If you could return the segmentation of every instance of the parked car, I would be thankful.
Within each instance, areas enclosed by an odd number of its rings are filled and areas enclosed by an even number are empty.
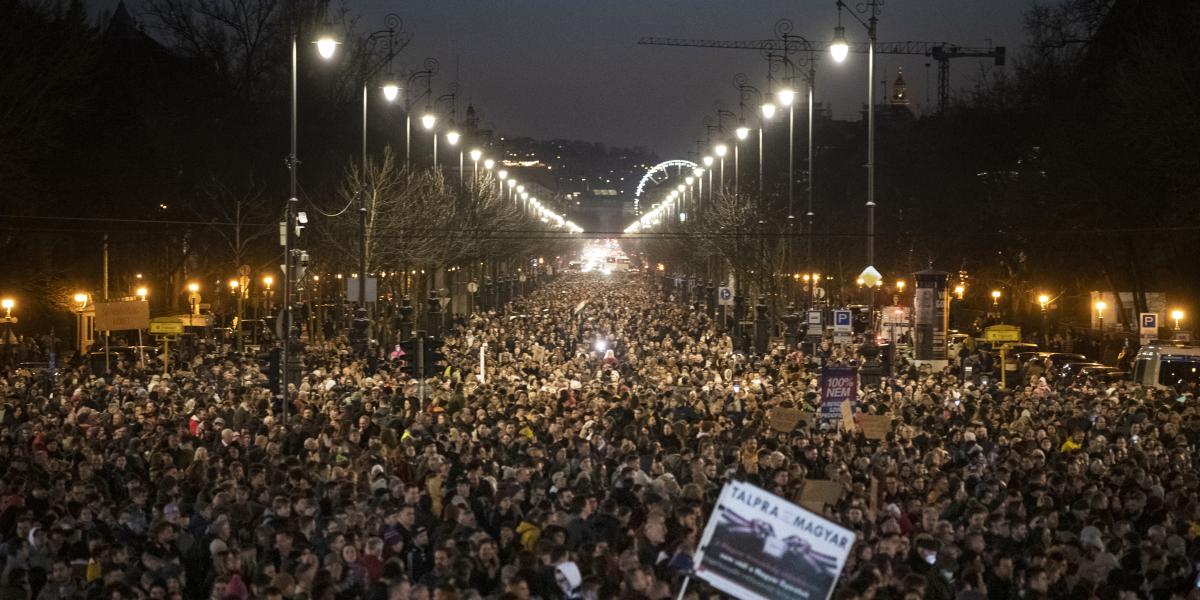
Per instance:
[[[1077,353],[1060,353],[1048,353],[1046,357],[1048,370],[1052,371],[1062,367],[1063,365],[1074,362],[1088,362],[1088,359],[1085,355]]]
[[[1063,385],[1068,385],[1073,382],[1081,370],[1087,367],[1102,367],[1106,365],[1095,362],[1080,361],[1082,362],[1071,362],[1061,366],[1055,373],[1055,380]]]

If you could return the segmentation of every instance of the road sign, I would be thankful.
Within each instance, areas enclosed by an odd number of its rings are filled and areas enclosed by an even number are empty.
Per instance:
[[[359,284],[360,278],[356,277],[351,277],[346,279],[346,300],[349,302],[357,302],[359,297]],[[376,302],[378,295],[378,280],[373,277],[366,278],[365,295],[366,302],[371,303]]]
[[[467,284],[467,288],[468,292],[473,294],[477,292],[479,287],[478,282],[472,281]]]
[[[811,327],[809,328],[815,327],[819,330],[822,325],[822,311],[818,310],[809,310],[807,314],[807,324]]]
[[[1144,345],[1158,336],[1158,313],[1140,313],[1140,335],[1141,341]]]
[[[833,310],[834,320],[834,329],[835,333],[852,333],[852,312],[849,310]]]
[[[175,318],[157,318],[149,322],[149,330],[151,334],[165,335],[169,334],[176,335],[184,333],[184,325],[181,319]]]
[[[814,297],[819,300],[825,299],[827,294],[825,288],[821,287],[815,287],[814,290]]]
[[[524,283],[527,279],[525,274],[523,273],[518,276],[519,283],[520,282]]]
[[[734,304],[733,297],[733,293],[730,287],[726,286],[719,287],[718,298],[718,303],[722,306],[731,306]]]

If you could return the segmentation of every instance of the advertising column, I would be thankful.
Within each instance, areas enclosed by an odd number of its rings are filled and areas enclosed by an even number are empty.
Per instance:
[[[914,353],[917,361],[947,361],[946,333],[948,328],[948,294],[947,285],[949,273],[933,270],[925,270],[914,274],[916,285],[913,310],[914,328]]]

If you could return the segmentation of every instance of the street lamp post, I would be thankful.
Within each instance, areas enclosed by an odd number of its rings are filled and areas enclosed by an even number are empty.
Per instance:
[[[144,368],[145,364],[142,331],[141,327],[137,331],[138,339],[139,367]],[[148,288],[144,286],[141,286],[136,289],[135,293],[139,300],[144,302],[147,300],[148,292]]]
[[[713,149],[714,152],[719,160],[719,177],[718,182],[720,190],[724,191],[724,159],[728,152],[728,146],[723,143],[718,143]]]
[[[1183,319],[1185,315],[1183,310],[1175,309],[1177,310],[1172,310],[1170,315],[1174,322],[1174,330],[1179,332],[1180,328],[1180,323]]]
[[[461,137],[458,132],[452,130],[445,134],[448,145],[452,147],[458,146]],[[460,190],[464,184],[464,150],[459,146],[459,166]]]
[[[1099,334],[1103,337],[1104,329],[1104,311],[1106,310],[1107,306],[1106,302],[1102,300],[1095,302],[1095,307],[1097,314]]]
[[[377,66],[365,68],[363,74],[362,103],[361,178],[358,192],[359,198],[359,263],[360,283],[358,297],[359,308],[366,309],[365,286],[367,266],[367,232],[368,210],[366,206],[366,181],[368,165],[368,100],[369,80],[384,66],[388,66],[389,74],[381,89],[385,100],[390,103],[394,101],[398,95],[399,87],[390,75],[392,62],[397,52],[397,31],[403,29],[402,19],[394,13],[385,17],[386,28],[372,33],[366,39],[368,49],[375,40],[386,36],[387,52],[383,60]]]
[[[740,143],[748,138],[749,130],[746,126],[740,126],[735,130],[735,134],[737,141],[734,145],[734,193],[736,197],[739,193],[740,153]]]
[[[84,355],[86,349],[84,345],[86,338],[85,331],[84,312],[90,296],[85,292],[74,293],[73,299],[76,306],[77,324],[77,342],[76,344],[77,352],[80,356]]]
[[[428,112],[421,117],[422,126],[428,131],[432,131],[432,166],[436,171],[437,165],[437,135],[434,129],[438,117]]]
[[[1051,299],[1048,295],[1043,293],[1038,296],[1037,298],[1040,308],[1042,320],[1043,340],[1044,344],[1049,348],[1049,342],[1048,307]]]
[[[837,0],[838,16],[838,24],[834,32],[834,39],[830,46],[832,56],[837,63],[844,61],[848,52],[848,45],[841,22],[843,8],[867,30],[869,40],[868,53],[868,84],[867,88],[868,122],[868,143],[867,168],[868,177],[867,204],[868,217],[867,246],[867,261],[869,265],[874,263],[875,195],[875,126],[874,87],[874,52],[877,36],[877,22],[883,0],[866,0],[858,5],[860,12],[867,14],[867,21],[862,19],[841,0]]]
[[[761,118],[758,136],[759,151],[758,152],[758,165],[759,169],[758,178],[758,192],[760,204],[763,202],[764,186],[764,164],[765,160],[764,151],[764,135],[766,122],[772,119],[776,112],[777,108],[773,103],[767,102],[761,105]]]
[[[409,171],[411,164],[412,103],[414,99],[410,98],[409,92],[419,78],[424,78],[426,86],[420,97],[430,98],[432,92],[431,88],[432,78],[439,69],[439,62],[433,58],[425,58],[423,65],[423,69],[413,72],[408,78],[404,88],[405,132],[405,171]]]
[[[776,97],[779,103],[788,108],[789,121],[788,132],[788,183],[787,187],[788,199],[788,220],[790,226],[794,217],[794,100],[795,92],[790,89],[786,88],[778,91]]]
[[[714,159],[711,155],[707,155],[702,158],[702,163],[705,169],[708,173],[708,181],[709,191],[708,196],[710,203],[713,201],[713,179],[712,166],[714,163]]]
[[[0,318],[0,323],[4,324],[3,340],[5,353],[5,361],[8,366],[12,366],[13,360],[15,353],[13,348],[15,341],[15,336],[12,331],[13,325],[17,323],[18,319],[12,316],[12,310],[15,305],[15,301],[11,298],[3,298],[0,302],[0,306],[5,312],[3,318]]]
[[[264,286],[264,302],[265,308],[264,313],[268,315],[272,312],[272,301],[271,297],[273,292],[272,287],[274,280],[272,276],[266,274],[262,279]],[[314,275],[314,282],[316,279]]]
[[[242,349],[241,336],[241,321],[243,317],[243,296],[238,279],[231,279],[228,283],[231,291],[236,297],[236,312],[235,317],[232,321],[237,347],[239,351]]]
[[[188,299],[190,304],[191,314],[193,318],[199,314],[199,305],[200,301],[199,288],[199,283],[192,282],[188,284],[187,289],[189,293]]]
[[[482,150],[478,148],[470,150],[470,156],[473,162],[473,188],[477,188],[479,182],[478,177],[479,162],[482,157]]]
[[[295,220],[298,212],[298,202],[297,179],[299,162],[298,157],[297,125],[298,117],[298,24],[292,23],[290,96],[290,150],[287,162],[289,173],[290,195],[285,208],[284,234],[283,238],[285,275],[283,287],[284,306],[283,317],[283,326],[284,334],[281,345],[281,387],[284,391],[282,422],[287,422],[287,402],[288,365],[292,335],[291,326],[291,296],[294,273],[294,261],[292,255],[296,242]],[[314,42],[321,57],[327,60],[331,58],[340,42],[326,35]]]

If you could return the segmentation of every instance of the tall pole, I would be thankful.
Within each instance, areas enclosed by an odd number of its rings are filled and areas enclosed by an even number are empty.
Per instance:
[[[365,82],[363,87],[362,122],[362,178],[359,189],[359,278],[358,303],[361,308],[366,308],[366,296],[365,292],[367,267],[367,209],[365,204],[366,188],[367,153],[368,111],[368,87]]]
[[[298,107],[297,90],[298,53],[296,34],[293,29],[291,56],[292,65],[291,75],[290,153],[288,162],[290,190],[290,196],[285,207],[284,261],[282,320],[281,358],[280,365],[281,415],[284,425],[288,420],[288,403],[289,363],[291,358],[293,273],[292,249],[295,242],[295,234],[293,221],[295,209],[298,204],[297,193],[297,171],[298,167],[297,132]]]
[[[437,134],[434,130],[432,137],[433,141],[433,168],[436,169],[437,167],[437,157],[438,151]]]
[[[789,123],[788,146],[788,212],[789,226],[791,225],[791,221],[794,217],[794,109],[795,103],[794,101],[789,104]]]
[[[814,91],[815,69],[811,66],[815,58],[810,55],[810,67],[808,93],[807,140],[808,173],[806,179],[808,209],[806,214],[808,223],[807,252],[807,259],[810,270],[813,265],[813,238],[814,232],[813,189],[814,157],[813,153],[814,125]]]
[[[868,84],[868,155],[867,159],[868,179],[868,198],[867,203],[868,221],[867,244],[867,266],[874,266],[875,205],[875,113],[873,97],[874,65],[874,51],[876,40],[876,21],[874,1],[872,3],[869,21]]]
[[[109,299],[109,240],[107,232],[103,237],[103,260],[102,269],[103,299],[107,302]],[[109,377],[110,365],[110,330],[105,329],[105,375]]]
[[[739,192],[739,154],[740,144],[735,143],[734,146],[734,195],[737,196]]]
[[[764,188],[764,139],[765,122],[760,124],[758,131],[758,191],[759,201],[761,204]]]
[[[725,188],[724,187],[724,158],[723,155],[720,159],[720,163],[719,182],[720,189],[724,192]]]

